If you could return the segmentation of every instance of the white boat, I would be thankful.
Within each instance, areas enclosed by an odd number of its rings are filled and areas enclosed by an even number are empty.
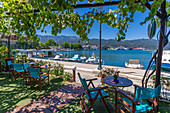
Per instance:
[[[73,58],[69,59],[72,61],[80,61],[80,55],[79,54],[75,54]]]
[[[81,62],[85,62],[87,58],[85,56],[81,56],[80,59]]]
[[[163,71],[170,72],[170,50],[164,50],[163,53],[162,57],[161,70]],[[155,68],[155,64],[151,67]]]
[[[139,60],[129,60],[128,64],[127,62],[125,62],[125,66],[129,68],[143,69],[144,67],[144,66],[140,64]]]
[[[63,60],[63,54],[56,54],[55,58],[53,59],[56,60]]]
[[[93,64],[99,63],[99,59],[96,57],[95,56],[94,52],[93,54],[92,52],[92,56],[88,58],[85,62],[88,63],[95,63]]]

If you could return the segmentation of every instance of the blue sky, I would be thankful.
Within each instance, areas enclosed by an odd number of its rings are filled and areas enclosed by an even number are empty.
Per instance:
[[[140,25],[140,22],[144,21],[145,17],[149,14],[149,10],[148,9],[145,13],[137,12],[135,13],[134,17],[134,21],[133,23],[129,23],[130,27],[129,27],[127,32],[126,33],[126,40],[139,39],[143,38],[148,39],[147,32],[148,21],[146,24],[142,25]],[[113,39],[115,38],[118,31],[118,29],[116,28],[108,27],[106,23],[105,25],[103,22],[102,27],[102,39]],[[90,39],[95,38],[99,38],[99,24],[96,20],[95,23],[94,23],[90,33],[88,34],[88,38]],[[58,36],[62,35],[69,36],[78,36],[71,28],[67,28],[64,30],[59,34],[57,34]],[[45,29],[47,30],[47,32],[46,34],[41,32],[42,31],[37,31],[37,34],[44,35],[52,35],[51,32],[52,27],[51,26],[47,26]],[[87,8],[83,8],[81,9],[76,9],[73,11],[79,12],[80,15],[92,9]],[[114,9],[118,7],[116,6],[106,6],[108,7],[103,7],[103,10],[108,11],[109,11],[109,9],[115,10]],[[152,38],[155,39],[156,39],[156,35]],[[160,28],[157,28],[157,33],[159,29]],[[168,29],[169,31],[169,28]]]

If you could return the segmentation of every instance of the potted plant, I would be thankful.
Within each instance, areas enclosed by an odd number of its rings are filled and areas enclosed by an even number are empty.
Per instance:
[[[115,83],[119,83],[119,80],[117,79],[119,75],[120,71],[116,70],[114,73],[114,77],[113,75],[114,79],[113,83],[114,82]]]
[[[48,64],[49,68],[51,65],[50,61]]]
[[[109,68],[103,67],[105,68],[101,69],[99,74],[98,75],[100,78],[101,76],[101,82],[103,82],[103,78],[107,76],[112,76],[114,74],[115,70],[113,68]]]

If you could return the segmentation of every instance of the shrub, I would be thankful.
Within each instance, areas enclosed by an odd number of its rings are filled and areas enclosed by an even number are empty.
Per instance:
[[[66,80],[70,80],[72,78],[72,74],[68,72],[65,72],[63,76],[64,79]]]
[[[55,67],[53,67],[55,68],[51,70],[50,74],[56,75],[57,76],[61,76],[62,77],[64,73],[64,69],[63,65],[56,63],[59,65]]]

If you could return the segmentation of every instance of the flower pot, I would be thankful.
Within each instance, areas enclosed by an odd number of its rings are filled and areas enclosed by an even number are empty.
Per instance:
[[[119,80],[118,79],[114,79],[113,83],[114,82],[115,83],[119,83]]]

